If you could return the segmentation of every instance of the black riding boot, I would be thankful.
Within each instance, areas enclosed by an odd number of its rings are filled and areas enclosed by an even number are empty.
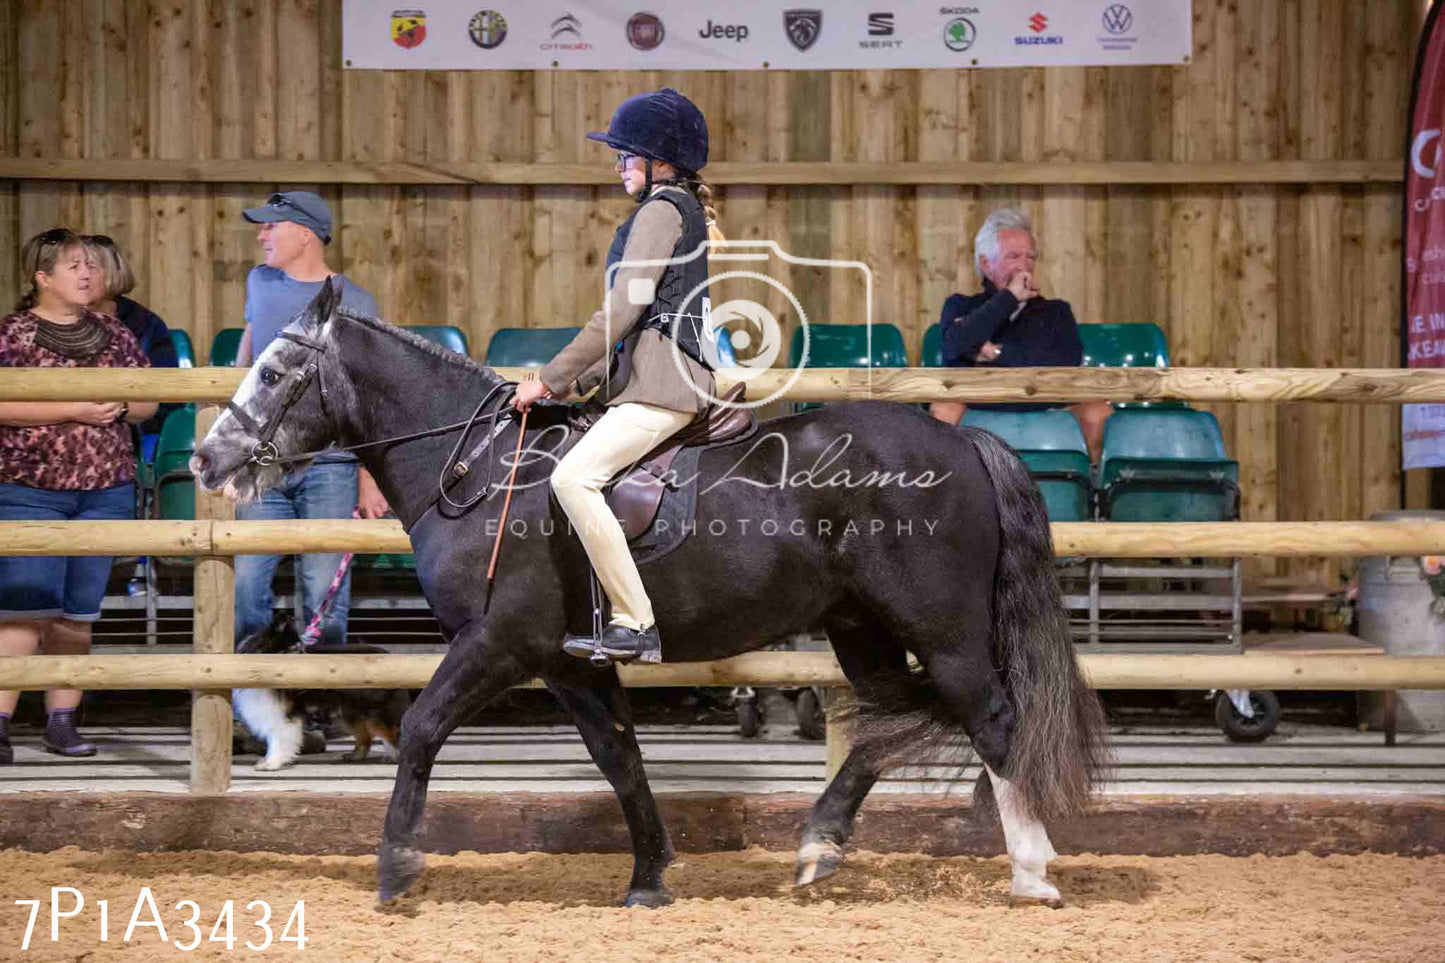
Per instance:
[[[655,624],[641,631],[631,629],[618,623],[611,623],[603,631],[599,637],[568,635],[564,641],[564,651],[576,657],[590,660],[594,665],[601,666],[634,662],[660,663],[662,659],[660,634]]]

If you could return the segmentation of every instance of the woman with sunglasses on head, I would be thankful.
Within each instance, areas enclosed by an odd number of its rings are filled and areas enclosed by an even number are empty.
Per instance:
[[[129,425],[154,415],[156,403],[88,402],[0,402],[0,521],[116,520],[134,518],[135,457]],[[29,287],[13,314],[0,321],[0,367],[148,367],[148,362],[133,334],[118,321],[88,308],[100,280],[81,237],[57,227],[27,241],[21,253],[22,274]],[[30,655],[44,643],[47,654],[88,654],[92,623],[98,619],[112,561],[110,557],[0,557],[0,655]],[[82,694],[77,690],[50,690],[45,694],[49,716],[43,740],[46,750],[68,756],[89,756],[97,751],[77,732],[75,714]],[[17,691],[0,691],[0,765],[13,762],[8,723],[20,696]]]
[[[135,336],[152,367],[178,368],[177,352],[168,327],[160,317],[144,306],[126,296],[135,287],[136,279],[133,270],[111,237],[94,233],[82,237],[97,267],[97,275],[92,284],[94,299],[88,306],[93,310],[117,319]],[[158,434],[166,417],[182,405],[176,403],[160,404],[156,414],[138,427],[145,434]]]
[[[567,653],[600,662],[661,662],[661,642],[650,602],[620,527],[600,491],[610,478],[706,411],[716,390],[711,368],[718,356],[706,327],[707,239],[718,238],[710,191],[697,176],[708,160],[708,132],[704,115],[690,100],[669,87],[628,98],[613,114],[607,131],[587,134],[618,151],[616,166],[625,189],[639,207],[617,230],[607,255],[607,301],[570,344],[540,371],[540,379],[521,382],[513,404],[522,411],[541,398],[585,393],[596,386],[608,411],[556,465],[550,485],[570,520],[611,603],[611,620],[598,637],[569,635],[563,644]]]

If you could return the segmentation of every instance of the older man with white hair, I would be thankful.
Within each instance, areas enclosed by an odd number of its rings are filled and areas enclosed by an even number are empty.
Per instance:
[[[944,303],[940,319],[944,363],[949,366],[1080,366],[1084,350],[1069,302],[1041,297],[1036,272],[1037,248],[1030,220],[1024,212],[1006,207],[990,214],[975,237],[975,267],[984,289],[976,295],[953,294]],[[1092,461],[1098,461],[1102,446],[1103,425],[1112,410],[1106,402],[1089,402],[1067,406],[1080,423]],[[942,420],[957,424],[965,410],[965,404],[941,401],[930,406],[933,414]],[[1014,411],[1041,410],[1061,405],[1045,403],[1013,403],[1009,404],[976,404],[975,408]]]

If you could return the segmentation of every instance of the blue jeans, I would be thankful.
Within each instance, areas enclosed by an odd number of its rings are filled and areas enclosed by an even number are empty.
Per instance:
[[[349,518],[358,503],[358,471],[356,462],[317,462],[301,473],[287,475],[279,486],[265,491],[259,501],[237,506],[238,520],[279,520]],[[237,555],[235,561],[235,637],[238,642],[271,624],[274,600],[272,581],[282,555]],[[303,627],[308,624],[321,603],[344,556],[338,553],[298,555],[296,567],[302,593]],[[350,575],[348,571],[322,621],[320,642],[344,644],[350,603]]]
[[[81,556],[73,557],[0,557],[0,622],[27,619],[64,618],[88,623],[98,620],[113,559],[107,556]],[[11,484],[0,484],[0,521],[122,520],[135,518],[135,490],[132,482],[108,488],[82,491],[51,490]]]

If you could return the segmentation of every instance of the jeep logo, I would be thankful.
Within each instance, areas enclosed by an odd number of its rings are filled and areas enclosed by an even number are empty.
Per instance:
[[[739,24],[727,25],[715,24],[709,19],[705,28],[699,30],[699,36],[704,39],[727,39],[742,42],[748,36],[749,30],[747,24]]]

